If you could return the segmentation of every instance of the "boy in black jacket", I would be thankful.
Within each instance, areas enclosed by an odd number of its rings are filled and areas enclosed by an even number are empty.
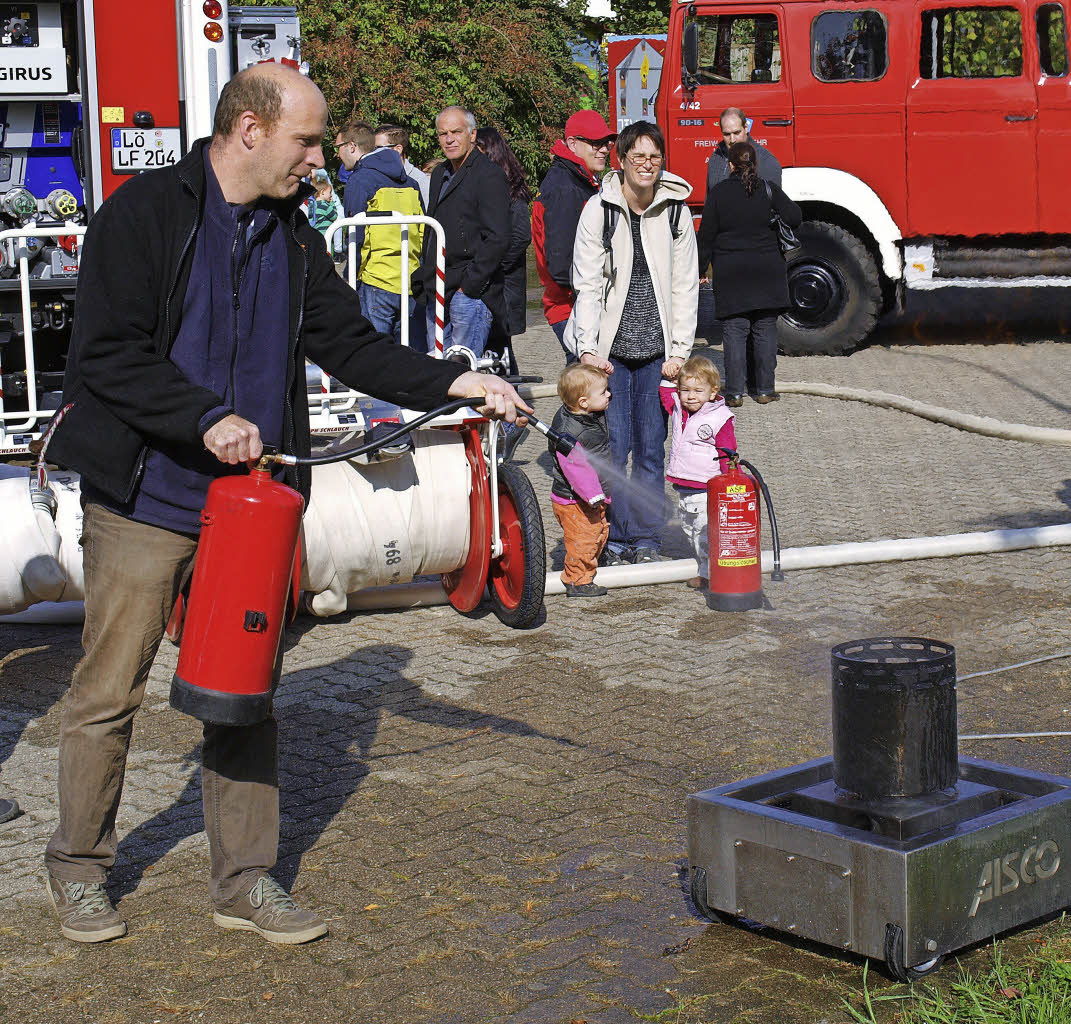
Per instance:
[[[564,571],[561,577],[568,597],[593,597],[606,595],[607,589],[594,583],[599,557],[607,541],[609,531],[604,500],[587,503],[569,481],[554,444],[549,443],[553,462],[552,500],[554,513],[563,530],[566,553]],[[610,442],[604,414],[611,397],[605,372],[586,364],[571,363],[562,371],[558,383],[558,393],[563,403],[553,419],[552,428],[556,433],[569,433],[577,439],[597,471],[600,464],[608,464],[610,459]]]

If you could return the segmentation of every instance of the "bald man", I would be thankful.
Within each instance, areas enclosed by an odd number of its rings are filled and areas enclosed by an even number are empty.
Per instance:
[[[132,725],[169,614],[197,549],[200,513],[211,480],[241,471],[269,445],[300,456],[310,452],[305,355],[352,388],[415,409],[430,409],[452,397],[473,397],[488,413],[513,421],[520,398],[504,381],[404,349],[376,332],[362,316],[357,296],[337,275],[322,240],[299,209],[311,190],[302,180],[324,164],[321,145],[328,113],[324,97],[312,82],[282,65],[263,64],[237,74],[219,95],[212,138],[198,141],[176,166],[134,176],[103,205],[90,222],[80,274],[78,301],[62,403],[72,405],[50,444],[49,457],[81,473],[84,504],[85,656],[74,672],[60,737],[59,825],[46,850],[47,888],[64,936],[77,942],[99,942],[125,935],[126,924],[102,887],[117,855],[116,821]],[[321,917],[298,907],[269,873],[275,863],[279,836],[278,727],[270,709],[264,722],[244,727],[205,724],[202,757],[203,816],[210,849],[210,893],[219,927],[254,931],[272,943],[303,943],[327,933]],[[309,471],[288,471],[284,479],[308,498]]]

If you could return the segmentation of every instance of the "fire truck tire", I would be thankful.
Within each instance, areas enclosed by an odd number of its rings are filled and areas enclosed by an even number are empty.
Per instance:
[[[543,521],[538,501],[531,483],[522,470],[508,462],[502,462],[498,468],[500,537],[503,545],[503,554],[491,561],[488,578],[488,588],[493,612],[505,625],[520,629],[528,628],[536,623],[542,613],[546,576],[546,547]]]
[[[898,924],[889,923],[886,927],[884,947],[886,968],[894,980],[906,983],[914,982],[938,970],[944,962],[944,956],[937,956],[922,964],[910,968],[904,964],[904,936],[902,928]]]
[[[786,355],[844,355],[854,350],[873,330],[883,310],[881,277],[874,257],[859,239],[838,225],[821,221],[805,221],[797,231],[803,251],[788,264],[789,290],[793,306],[779,318],[778,330],[779,351]]]

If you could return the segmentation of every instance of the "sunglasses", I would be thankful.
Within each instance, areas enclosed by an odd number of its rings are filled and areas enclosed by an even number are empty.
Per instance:
[[[609,150],[612,146],[617,136],[608,137],[598,140],[594,140],[584,137],[577,136],[578,141],[582,141],[596,150],[604,149]]]

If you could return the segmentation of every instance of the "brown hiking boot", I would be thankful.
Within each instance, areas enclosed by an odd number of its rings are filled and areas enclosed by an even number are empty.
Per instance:
[[[327,933],[329,927],[316,913],[298,908],[289,894],[270,876],[262,875],[252,889],[231,906],[214,912],[213,921],[222,928],[255,931],[270,942],[282,944],[300,944],[319,938]]]
[[[72,882],[56,878],[49,873],[46,885],[50,900],[58,915],[62,934],[73,941],[88,943],[100,942],[118,938],[126,934],[128,927],[112,904],[100,883]]]

